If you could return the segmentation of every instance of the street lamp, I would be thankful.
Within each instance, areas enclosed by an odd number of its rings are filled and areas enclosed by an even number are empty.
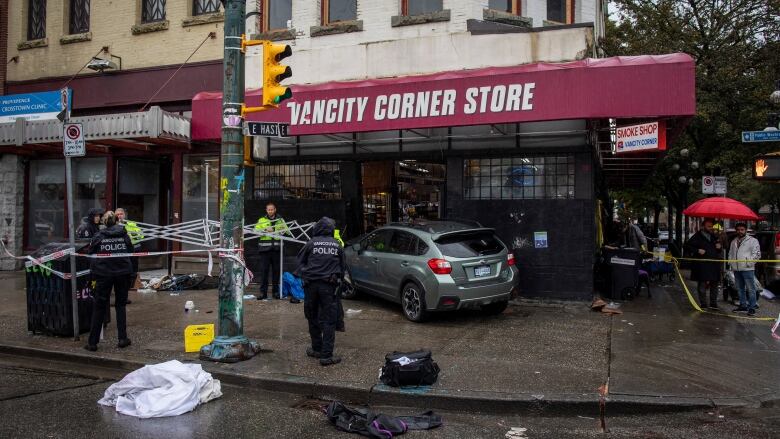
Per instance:
[[[775,87],[775,91],[770,95],[770,101],[775,105],[780,105],[780,81],[779,79],[776,83]]]
[[[777,131],[780,127],[780,113],[774,112],[769,112],[767,118],[767,126],[763,131]],[[775,91],[768,97],[771,103],[776,106],[780,106],[780,81],[776,81]]]

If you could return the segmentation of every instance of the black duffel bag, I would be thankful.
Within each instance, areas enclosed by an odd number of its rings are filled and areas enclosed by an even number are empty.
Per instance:
[[[440,369],[436,363],[432,358],[430,350],[420,350],[412,352],[394,352],[385,356],[386,362],[381,371],[380,379],[384,384],[395,387],[404,386],[410,386],[431,385],[436,382]]]

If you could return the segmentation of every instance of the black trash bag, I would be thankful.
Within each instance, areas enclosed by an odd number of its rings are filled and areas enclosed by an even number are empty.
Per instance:
[[[395,387],[408,386],[433,385],[437,380],[440,368],[432,358],[430,350],[420,350],[412,352],[394,352],[385,356],[386,362],[381,371],[380,379],[384,384]]]
[[[367,410],[349,407],[338,401],[333,401],[327,406],[326,414],[330,422],[339,430],[362,435],[371,438],[388,439],[404,433],[408,430],[425,430],[435,428],[442,425],[441,417],[430,411],[414,416],[404,416],[398,417],[382,414],[373,413]]]

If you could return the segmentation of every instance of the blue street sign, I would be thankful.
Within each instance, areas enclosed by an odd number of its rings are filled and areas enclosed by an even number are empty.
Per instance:
[[[768,142],[773,142],[780,141],[780,129],[775,131],[742,131],[742,143]]]
[[[12,122],[17,118],[21,117],[30,120],[56,119],[58,114],[63,111],[63,99],[61,90],[55,91],[13,95],[0,96],[0,123],[5,122]],[[72,100],[72,91],[68,95],[68,100],[67,105],[69,111]]]

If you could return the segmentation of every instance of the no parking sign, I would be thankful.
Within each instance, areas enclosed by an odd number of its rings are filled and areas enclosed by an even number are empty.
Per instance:
[[[86,155],[86,150],[82,127],[82,123],[65,123],[63,137],[64,155],[67,157],[82,157]]]

